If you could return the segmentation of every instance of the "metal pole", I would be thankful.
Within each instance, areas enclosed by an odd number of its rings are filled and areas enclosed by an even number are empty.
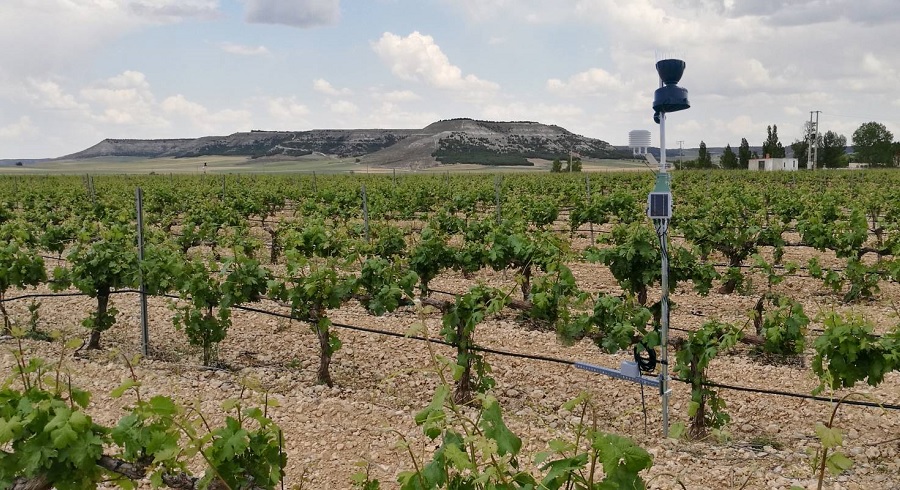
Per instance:
[[[393,187],[396,187],[396,168],[393,168],[392,171],[392,183]]]
[[[317,189],[316,172],[313,172],[312,176],[313,178],[313,191],[316,195],[318,193]]]
[[[661,310],[660,333],[661,341],[660,350],[661,368],[659,378],[662,409],[662,427],[664,438],[669,436],[669,422],[668,411],[669,399],[668,376],[668,340],[669,312],[668,297],[669,293],[668,274],[667,231],[668,219],[660,220],[658,233],[661,247]],[[667,173],[665,127],[666,115],[663,111],[660,115],[660,173],[668,179]]]
[[[589,208],[591,205],[591,198],[590,181],[589,174],[585,173],[586,197],[586,203]],[[591,238],[591,244],[594,245],[595,235],[594,233],[593,222],[589,221],[590,234]]]
[[[362,208],[364,216],[364,226],[365,238],[368,244],[370,242],[369,223],[369,215],[367,205],[367,197],[365,184],[363,184],[361,189],[362,199]]]
[[[226,198],[226,177],[223,173],[222,178],[222,200],[224,201]]]
[[[496,176],[494,181],[495,185],[495,198],[496,216],[496,220],[498,224],[501,222],[501,215],[502,215],[501,211],[500,190],[500,175]]]
[[[668,437],[669,433],[669,422],[668,411],[669,399],[668,376],[668,334],[669,322],[668,281],[668,271],[669,265],[667,249],[667,232],[668,220],[661,220],[661,228],[662,232],[660,238],[662,253],[661,267],[662,271],[661,280],[662,295],[661,304],[661,361],[660,386],[662,402],[662,413],[663,433],[664,437]]]
[[[667,163],[665,131],[666,114],[661,112],[660,117],[660,172],[664,174],[667,172]]]
[[[148,312],[146,286],[144,281],[143,266],[144,255],[143,232],[142,188],[136,187],[136,194],[137,235],[139,274],[140,282],[139,288],[140,292],[140,316],[142,343],[142,354],[147,357],[149,350],[149,337]]]

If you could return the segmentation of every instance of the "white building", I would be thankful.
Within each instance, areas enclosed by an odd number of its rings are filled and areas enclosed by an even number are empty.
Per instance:
[[[870,164],[869,163],[857,162],[849,162],[848,168],[851,169],[857,169],[855,170],[869,168]]]
[[[632,150],[635,157],[646,155],[648,147],[651,145],[651,135],[650,131],[644,130],[634,130],[629,132],[629,146]]]
[[[748,169],[752,171],[798,171],[798,159],[794,158],[759,158],[757,159],[751,159],[748,164]]]

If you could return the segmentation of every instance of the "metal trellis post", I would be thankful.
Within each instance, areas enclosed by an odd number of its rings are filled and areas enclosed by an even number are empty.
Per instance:
[[[364,218],[364,228],[365,238],[367,243],[371,241],[370,239],[369,216],[367,202],[367,197],[365,184],[363,184],[361,190],[362,203],[362,207]]]
[[[136,198],[137,232],[138,257],[140,285],[139,284],[140,296],[140,312],[141,334],[142,342],[141,351],[144,356],[147,356],[149,351],[149,336],[148,313],[146,286],[144,280],[143,266],[144,256],[143,229],[142,188],[137,187],[135,192]]]

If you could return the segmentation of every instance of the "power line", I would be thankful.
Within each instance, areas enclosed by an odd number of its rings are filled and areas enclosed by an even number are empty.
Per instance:
[[[839,117],[843,118],[854,119],[862,121],[885,121],[895,124],[897,123],[889,118],[877,117],[873,116],[855,115],[849,115],[820,111],[822,114],[827,115],[833,117]]]

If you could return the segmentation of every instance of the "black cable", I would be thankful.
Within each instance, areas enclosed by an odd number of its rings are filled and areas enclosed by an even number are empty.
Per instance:
[[[657,355],[655,349],[650,348],[642,341],[633,347],[633,353],[634,359],[638,366],[640,371],[648,373],[652,372],[656,369],[657,361]],[[641,356],[639,349],[641,346],[647,353],[647,357]]]
[[[779,396],[784,396],[832,403],[836,400],[831,398],[777,390],[769,390],[710,382],[703,382],[702,386],[707,386],[746,392]],[[419,336],[408,336],[404,334],[377,329],[333,322],[332,325],[338,328],[346,329],[400,338],[431,342],[452,347],[458,347],[458,345],[443,340]],[[570,366],[576,365],[574,361],[548,356],[519,353],[483,347],[470,347],[474,351],[489,353],[509,357],[550,362]],[[236,305],[231,308],[299,321],[305,320],[294,316],[251,307]],[[843,404],[890,410],[900,410],[900,405],[894,404],[882,404],[852,400],[845,400]],[[60,293],[39,295],[43,297],[62,296],[87,296],[82,293]],[[137,290],[124,289],[111,292],[111,294],[124,293],[141,293]],[[187,299],[179,296],[168,294],[155,295],[173,299]],[[672,376],[673,380],[689,384],[691,381]],[[26,297],[38,295],[26,295]]]
[[[86,296],[90,295],[83,293],[37,293],[35,294],[31,294],[23,295],[7,298],[0,300],[0,303],[10,302],[11,301],[25,299],[47,298],[54,297],[63,297]]]
[[[707,381],[702,383],[703,386],[720,388],[738,391],[779,396],[784,396],[812,400],[832,403],[837,400],[833,398],[776,390],[767,390],[749,387],[737,386]],[[859,401],[855,400],[844,400],[843,404],[885,409],[894,410],[900,410],[900,405],[892,404],[880,404],[872,402]],[[691,384],[690,380],[683,379],[673,375],[673,380],[689,384]]]
[[[339,328],[370,333],[389,336],[397,338],[403,338],[431,342],[452,347],[458,347],[457,344],[434,338],[418,336],[409,336],[405,334],[377,329],[346,324],[336,322],[332,322],[332,326]],[[525,354],[483,347],[472,346],[470,350],[518,358],[551,362],[568,365],[575,365],[574,361],[539,355],[531,354]],[[246,306],[233,306],[233,308],[240,310],[264,314],[292,320],[305,321],[301,318],[288,314],[278,313]]]
[[[765,390],[754,388],[729,385],[711,382],[704,382],[703,386],[717,387],[727,389],[780,396],[785,396],[827,402],[835,401],[830,398],[776,390]],[[364,332],[422,341],[426,341],[457,348],[456,344],[437,339],[415,336],[408,336],[404,334],[376,329],[339,323],[331,323],[335,327]],[[575,361],[547,356],[520,353],[480,347],[472,347],[471,350],[496,354],[509,357],[551,362],[565,365],[574,366]],[[847,400],[845,404],[895,410],[900,410],[900,405],[866,402]],[[299,318],[290,315],[277,313],[251,307],[235,306],[236,309],[271,315],[294,320],[303,321]],[[671,378],[675,380],[690,384],[690,381],[675,377]]]

